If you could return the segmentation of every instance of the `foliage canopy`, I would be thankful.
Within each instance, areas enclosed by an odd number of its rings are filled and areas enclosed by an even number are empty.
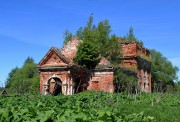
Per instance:
[[[114,35],[110,35],[111,31],[111,27],[108,20],[100,21],[97,25],[93,24],[93,16],[91,15],[87,23],[84,27],[80,27],[77,31],[75,36],[78,36],[82,41],[83,42],[79,45],[77,54],[75,60],[74,60],[77,64],[86,66],[86,67],[90,67],[94,66],[95,67],[101,57],[103,57],[107,58],[110,62],[114,64],[118,64],[120,61],[120,42],[118,41],[118,37]],[[92,66],[88,66],[88,63],[86,62],[91,62]],[[65,35],[65,40],[70,36]],[[85,50],[89,52],[86,53],[84,52]],[[95,57],[92,58],[92,55],[93,56]],[[91,58],[87,58],[87,57],[91,57]],[[72,34],[73,33],[69,34],[72,35]],[[86,48],[88,49],[85,49]]]
[[[93,43],[89,41],[84,41],[80,43],[79,48],[77,52],[77,55],[74,60],[76,62],[80,65],[82,66],[86,66],[88,68],[92,68],[96,66],[99,61],[99,57],[98,59],[99,56],[97,52],[98,52],[97,46],[95,45],[93,45]]]
[[[171,62],[159,52],[154,49],[152,49],[151,51],[150,49],[152,61],[152,67],[151,72],[153,80],[154,90],[159,91],[166,91],[167,89],[167,85],[174,85],[174,81],[178,80],[177,73],[179,70],[176,66],[173,66]]]
[[[101,57],[105,57],[107,59],[111,62],[111,64],[115,66],[120,64],[121,60],[121,48],[120,44],[122,41],[129,42],[135,41],[136,42],[142,45],[143,45],[143,42],[139,40],[135,37],[133,28],[131,26],[127,35],[120,39],[121,38],[115,35],[111,35],[111,27],[108,20],[100,21],[97,25],[93,23],[93,15],[91,15],[87,23],[84,27],[80,27],[76,32],[76,35],[74,35],[68,31],[65,35],[65,41],[66,41],[71,38],[70,37],[74,36],[78,36],[82,41],[83,42],[79,45],[77,54],[74,60],[77,64],[85,66],[89,68],[95,67],[98,63]],[[167,90],[166,86],[169,85],[173,86],[174,85],[174,81],[177,80],[177,76],[178,68],[173,66],[171,62],[166,59],[161,53],[153,49],[149,52],[151,52],[152,64],[152,71],[151,71],[153,79],[153,85],[156,86],[157,91],[163,91]],[[140,58],[136,58],[142,63],[143,63],[141,68],[149,69],[150,66],[151,68],[151,62],[148,60],[140,57]],[[127,80],[132,81],[136,81],[134,80],[130,80],[137,78],[134,76],[131,78],[122,72],[118,72],[120,73],[114,73],[116,74],[115,78],[120,80],[120,79],[124,77],[128,77]],[[126,84],[126,79],[121,80],[121,84]]]
[[[5,87],[9,89],[11,91],[15,93],[22,93],[31,92],[35,92],[39,91],[39,74],[37,68],[37,64],[34,63],[34,59],[30,57],[28,57],[25,61],[23,66],[22,68],[18,68],[12,69],[10,73],[9,72],[9,77],[7,79]]]
[[[143,45],[143,42],[139,40],[135,37],[133,28],[131,27],[130,26],[129,33],[125,36],[124,37],[125,41],[128,42],[133,42],[134,41],[142,45]]]

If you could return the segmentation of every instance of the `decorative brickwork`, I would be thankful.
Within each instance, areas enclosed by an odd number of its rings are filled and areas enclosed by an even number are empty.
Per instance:
[[[108,92],[114,93],[114,85],[113,81],[114,77],[114,71],[109,61],[104,58],[101,59],[99,63],[95,69],[88,69],[78,66],[74,64],[73,60],[76,55],[77,49],[77,47],[81,41],[78,37],[74,37],[60,50],[54,47],[52,47],[38,65],[38,68],[40,72],[40,92],[43,94],[52,94],[56,95],[60,93],[68,95],[74,94],[80,92],[82,92],[86,90],[92,90]],[[141,87],[142,91],[149,92],[151,92],[151,81],[150,66],[149,68],[145,67],[142,67],[138,60],[137,56],[142,57],[149,57],[149,51],[141,46],[134,42],[130,43],[121,43],[123,57],[122,60],[122,64],[119,65],[122,66],[133,69],[137,72],[137,75],[138,81]]]

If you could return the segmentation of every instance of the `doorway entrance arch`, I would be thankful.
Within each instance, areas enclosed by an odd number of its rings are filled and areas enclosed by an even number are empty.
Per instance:
[[[62,94],[62,82],[59,78],[55,77],[51,78],[48,80],[49,87],[49,91],[48,92],[53,95],[55,96],[59,94]]]

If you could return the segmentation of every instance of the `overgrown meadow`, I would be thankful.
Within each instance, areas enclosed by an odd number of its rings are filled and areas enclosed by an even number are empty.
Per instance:
[[[165,94],[155,93],[151,94],[141,93],[135,95],[122,93],[118,94],[114,94],[101,92],[89,91],[84,92],[75,95],[69,96],[62,95],[56,96],[47,95],[47,96],[29,94],[19,95],[9,95],[0,97],[0,122],[8,122],[13,121],[17,122],[24,121],[44,122],[48,121],[67,122],[80,122],[84,121],[90,122],[94,121],[103,122],[125,122],[129,121],[138,122],[149,122],[153,121],[158,122],[180,122],[180,94]]]

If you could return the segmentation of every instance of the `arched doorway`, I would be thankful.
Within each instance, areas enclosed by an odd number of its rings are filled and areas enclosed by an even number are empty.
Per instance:
[[[82,83],[80,78],[77,78],[74,83],[74,94],[81,92],[82,92]]]
[[[49,88],[49,93],[56,96],[56,95],[61,94],[62,94],[62,82],[59,78],[55,77],[56,78],[52,78],[48,80]]]

